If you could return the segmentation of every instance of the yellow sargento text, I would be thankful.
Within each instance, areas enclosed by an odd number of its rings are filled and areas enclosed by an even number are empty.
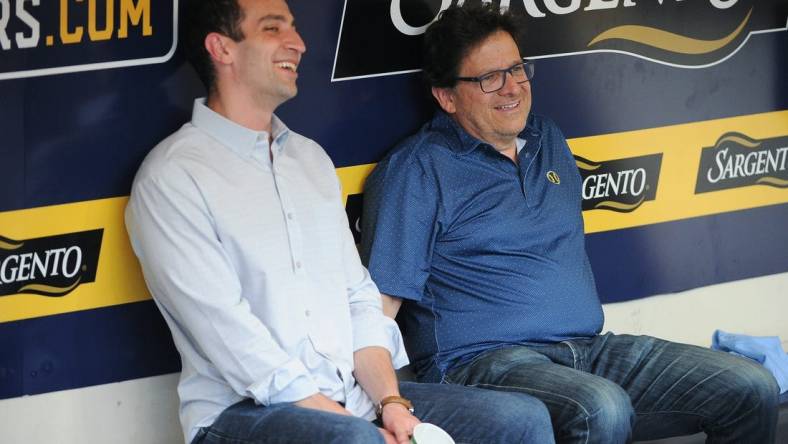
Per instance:
[[[40,46],[42,39],[46,46],[53,46],[57,43],[65,45],[81,43],[86,39],[92,43],[114,39],[124,39],[128,37],[130,27],[141,27],[141,36],[146,37],[153,35],[153,29],[151,25],[150,0],[59,0],[57,30],[51,33],[41,30],[41,22],[35,17],[42,0],[0,0],[0,46],[2,50],[35,48]],[[87,8],[87,23],[79,23],[74,17],[85,17],[84,8]],[[47,6],[56,4],[47,2]]]

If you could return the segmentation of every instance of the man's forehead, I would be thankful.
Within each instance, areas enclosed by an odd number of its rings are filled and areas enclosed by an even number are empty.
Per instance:
[[[517,44],[509,33],[501,30],[499,30],[489,36],[476,45],[470,48],[464,56],[461,62],[460,68],[481,69],[500,69],[507,68],[522,59]]]
[[[238,0],[245,14],[245,18],[257,21],[262,19],[269,20],[287,21],[288,22],[293,21],[293,16],[285,0]]]

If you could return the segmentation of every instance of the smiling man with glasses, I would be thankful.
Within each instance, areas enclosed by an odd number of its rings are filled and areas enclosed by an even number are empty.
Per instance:
[[[602,334],[603,314],[586,252],[581,207],[581,178],[565,139],[552,120],[530,113],[533,63],[523,59],[517,44],[518,25],[509,13],[501,14],[487,6],[447,9],[425,34],[424,74],[439,107],[433,119],[384,158],[366,181],[362,234],[362,256],[383,295],[384,312],[393,318],[399,311],[407,348],[420,381],[451,383],[529,394],[541,400],[550,412],[557,443],[611,444],[706,431],[712,443],[773,443],[776,418],[777,386],[772,376],[757,364],[723,353],[646,336]]]

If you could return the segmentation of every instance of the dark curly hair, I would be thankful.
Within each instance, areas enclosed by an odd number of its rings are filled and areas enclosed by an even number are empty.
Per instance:
[[[226,36],[236,41],[242,41],[244,37],[240,25],[244,17],[244,12],[237,0],[200,0],[189,2],[187,7],[182,8],[183,14],[181,21],[181,49],[196,71],[209,93],[214,92],[216,76],[216,72],[210,55],[204,45],[205,37],[212,32],[216,32]]]
[[[508,11],[500,12],[489,3],[477,6],[451,7],[441,13],[436,21],[429,26],[424,36],[423,53],[423,75],[426,82],[430,87],[452,87],[457,83],[456,78],[459,74],[459,69],[463,59],[469,52],[491,35],[499,31],[504,31],[510,34],[519,47],[521,21]]]

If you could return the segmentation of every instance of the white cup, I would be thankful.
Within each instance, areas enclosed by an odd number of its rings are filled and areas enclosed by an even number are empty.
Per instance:
[[[411,439],[411,444],[455,444],[455,442],[447,432],[435,425],[427,423],[421,423],[414,427],[413,435]]]

